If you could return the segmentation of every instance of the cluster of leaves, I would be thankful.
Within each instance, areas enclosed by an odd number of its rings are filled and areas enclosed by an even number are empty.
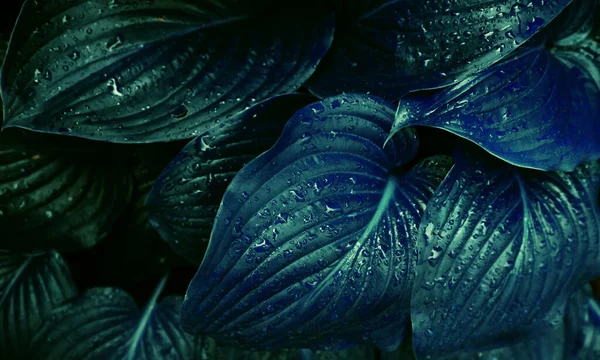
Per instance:
[[[503,359],[592,359],[600,357],[600,308],[588,283],[600,275],[600,6],[595,0],[399,0],[257,1],[225,0],[25,0],[8,42],[0,43],[4,60],[0,77],[3,111],[0,153],[0,352],[6,359],[407,359],[412,358]]]

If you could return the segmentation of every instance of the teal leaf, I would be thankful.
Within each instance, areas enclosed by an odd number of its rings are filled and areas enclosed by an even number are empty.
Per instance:
[[[131,196],[131,177],[121,159],[112,158],[110,147],[97,146],[88,142],[55,141],[54,137],[4,132],[0,136],[0,226],[2,233],[0,240],[0,248],[28,252],[43,251],[54,249],[61,251],[72,251],[92,247],[105,237],[118,217],[125,208]]]
[[[153,142],[192,138],[213,127],[258,101],[280,94],[294,91],[308,78],[329,47],[333,37],[333,18],[330,12],[319,7],[304,11],[285,5],[272,6],[253,2],[254,6],[228,1],[151,0],[26,0],[13,32],[0,79],[5,103],[5,127],[15,127],[114,142]]]
[[[393,169],[410,161],[416,153],[417,143],[414,132],[409,129],[398,134],[384,147],[393,119],[394,106],[378,98],[364,95],[347,95],[330,98],[304,107],[290,119],[276,145],[246,165],[236,176],[227,189],[216,217],[206,255],[188,289],[182,309],[181,322],[185,330],[191,333],[207,334],[226,344],[245,347],[278,348],[282,347],[341,348],[367,340],[384,349],[396,349],[405,334],[412,285],[416,231],[427,201],[450,167],[449,157],[434,157],[423,160],[411,168],[392,175]]]
[[[33,336],[45,317],[56,307],[77,295],[77,291],[68,267],[61,256],[55,251],[37,255],[22,255],[0,250],[0,352],[5,359],[18,359],[26,348],[28,349]]]
[[[287,121],[297,110],[317,99],[305,94],[288,94],[272,98],[255,105],[232,118],[225,124],[202,134],[186,146],[163,171],[153,186],[146,201],[150,221],[166,243],[179,255],[198,265],[202,262],[208,243],[215,215],[227,187],[237,172],[247,163],[274,145]]]
[[[531,1],[509,0],[411,1],[403,0],[366,2],[369,6],[355,6],[365,1],[354,0],[340,6],[342,12],[350,5],[354,11],[363,11],[356,20],[336,30],[336,36],[330,50],[308,82],[311,91],[321,97],[331,96],[339,93],[364,92],[383,97],[395,101],[410,91],[443,87],[457,83],[503,59],[549,23],[569,4],[572,0],[537,0]]]
[[[600,274],[600,205],[597,200],[600,184],[600,163],[596,162],[581,165],[572,172],[541,172],[513,167],[474,150],[467,155],[464,150],[457,155],[455,165],[431,199],[419,228],[418,256],[411,308],[414,348],[418,356],[437,356],[474,351],[506,345],[544,332],[559,324],[563,317],[567,300],[574,291]]]
[[[156,359],[173,360],[200,359],[196,354],[196,340],[182,331],[178,321],[182,298],[173,296],[167,297],[158,302],[158,297],[165,284],[166,276],[160,282],[150,300],[143,310],[139,310],[134,299],[122,290],[114,288],[96,288],[88,290],[79,297],[57,308],[52,312],[36,334],[31,346],[37,359],[60,360],[66,359],[89,360],[121,359],[128,360],[152,360]]]

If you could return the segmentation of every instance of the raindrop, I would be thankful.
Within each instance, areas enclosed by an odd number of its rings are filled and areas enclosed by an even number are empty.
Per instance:
[[[122,35],[118,35],[113,39],[111,40],[106,43],[106,47],[109,51],[113,51],[116,48],[122,45],[124,40]]]
[[[180,119],[184,118],[188,115],[188,111],[189,111],[186,105],[184,104],[182,104],[176,108],[171,112],[171,116],[176,119]]]
[[[80,53],[79,51],[75,51],[70,55],[70,59],[73,60],[78,60],[80,57]]]
[[[107,86],[112,88],[111,93],[114,95],[119,96],[123,96],[123,94],[122,93],[118,91],[118,87],[115,79],[114,78],[110,78],[107,82]]]

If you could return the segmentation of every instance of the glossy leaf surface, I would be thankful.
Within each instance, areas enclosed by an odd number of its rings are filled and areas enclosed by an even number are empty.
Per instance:
[[[43,132],[58,133],[114,142],[144,142],[167,141],[194,137],[256,102],[278,94],[294,91],[308,78],[332,42],[333,16],[320,8],[302,12],[280,6],[264,15],[259,10],[270,6],[253,2],[258,11],[247,4],[225,1],[159,0],[144,1],[130,0],[27,0],[24,6],[12,36],[1,78],[5,108],[5,126],[16,126]]]
[[[199,359],[196,355],[196,344],[194,339],[182,331],[178,323],[179,311],[182,299],[178,297],[168,297],[157,303],[158,296],[164,283],[161,283],[146,306],[141,312],[132,298],[122,290],[113,288],[95,288],[87,291],[80,297],[54,310],[36,334],[31,346],[36,357],[49,360],[60,359],[96,360],[113,359],[139,360],[154,359],[178,360]]]
[[[28,133],[23,137],[4,131],[0,137],[0,226],[2,233],[0,240],[0,248],[29,252],[56,249],[62,251],[71,251],[90,247],[94,245],[106,235],[129,201],[131,190],[131,179],[120,159],[111,158],[110,148],[96,147],[88,144],[78,148],[63,147],[63,142],[47,141],[47,138],[33,137],[46,145],[32,144]]]
[[[330,98],[310,105],[297,112],[288,123],[276,145],[244,167],[233,180],[225,194],[214,225],[208,250],[202,265],[189,286],[182,310],[182,325],[187,332],[208,334],[225,343],[244,346],[268,348],[291,347],[342,347],[367,339],[385,349],[396,349],[404,334],[413,271],[416,230],[427,201],[449,168],[451,160],[445,157],[427,159],[398,176],[389,174],[391,170],[413,158],[418,146],[413,130],[404,130],[383,147],[392,123],[394,107],[378,98],[362,95],[348,95]]]
[[[422,1],[396,0],[384,2],[380,0],[381,5],[364,12],[356,22],[337,32],[331,49],[309,82],[310,91],[322,97],[329,96],[344,92],[367,92],[393,100],[398,99],[409,91],[441,87],[455,83],[486,68],[505,57],[553,19],[571,0],[500,1],[474,0],[447,1],[443,0]],[[376,1],[370,1],[370,5],[375,5]]]
[[[532,49],[509,61],[493,66],[480,74],[441,93],[429,101],[403,99],[397,111],[395,129],[413,125],[423,125],[441,128],[472,141],[494,155],[514,165],[536,169],[570,171],[579,164],[600,158],[600,75],[600,62],[576,49],[550,51],[543,49]]]
[[[225,190],[235,175],[245,164],[274,145],[287,121],[298,109],[316,100],[312,95],[290,94],[276,97],[260,103],[248,109],[231,119],[227,123],[201,135],[190,143],[176,156],[159,177],[149,195],[147,205],[151,222],[155,228],[176,253],[196,264],[200,264],[205,253],[214,219]]]
[[[419,356],[435,356],[479,350],[516,341],[523,337],[541,333],[558,324],[562,319],[567,300],[574,291],[600,274],[600,207],[597,198],[600,187],[600,163],[595,162],[579,166],[574,172],[541,172],[515,168],[471,149],[471,155],[460,153],[453,168],[428,204],[419,228],[418,257],[411,309],[415,353]]]
[[[0,250],[0,352],[5,359],[20,358],[21,351],[29,346],[29,344],[42,321],[52,310],[63,302],[77,296],[77,291],[67,265],[59,254],[55,252],[32,256],[25,256]]]

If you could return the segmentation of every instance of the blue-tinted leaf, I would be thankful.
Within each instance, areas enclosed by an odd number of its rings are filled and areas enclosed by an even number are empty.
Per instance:
[[[187,332],[209,334],[228,344],[265,348],[294,347],[341,347],[367,339],[385,349],[396,348],[403,337],[407,319],[414,260],[413,250],[417,227],[426,203],[448,169],[450,161],[447,157],[426,159],[401,176],[390,175],[390,170],[409,161],[415,154],[417,146],[415,135],[410,129],[398,134],[383,148],[393,120],[393,106],[380,99],[362,95],[348,95],[331,98],[310,105],[295,113],[275,146],[248,164],[236,175],[225,194],[214,225],[207,253],[199,270],[189,286],[182,310],[181,324]]]
[[[59,133],[115,142],[155,142],[194,137],[257,101],[295,90],[308,78],[332,42],[333,19],[330,13],[317,9],[306,13],[282,10],[259,16],[248,10],[251,5],[227,1],[157,0],[148,1],[128,0],[27,0],[12,35],[1,78],[7,126],[17,126],[44,132]]]
[[[418,257],[411,309],[415,353],[420,356],[449,355],[458,351],[471,351],[494,347],[540,333],[558,324],[562,319],[567,300],[573,291],[600,274],[600,206],[597,201],[600,184],[600,163],[595,162],[579,166],[572,172],[543,172],[514,168],[483,153],[469,156],[459,153],[455,165],[429,203],[419,228]]]
[[[397,0],[385,2],[382,6],[363,13],[359,20],[347,28],[336,30],[336,36],[332,47],[309,82],[310,90],[321,97],[333,95],[342,92],[368,92],[391,100],[399,98],[411,90],[437,88],[455,83],[486,68],[506,56],[554,18],[572,0],[537,0],[533,1],[505,0],[460,0],[456,1],[438,0],[424,1]]]
[[[104,238],[129,201],[131,190],[131,178],[121,160],[110,157],[110,148],[86,144],[79,147],[63,146],[63,142],[46,141],[47,137],[42,137],[3,132],[0,136],[0,226],[2,233],[0,240],[0,248],[29,252],[56,249],[63,251],[71,251],[91,247]]]
[[[476,76],[444,91],[429,101],[407,99],[401,101],[396,116],[395,129],[411,125],[423,125],[441,128],[472,141],[494,155],[514,165],[537,169],[571,171],[579,164],[600,158],[600,91],[599,62],[577,51],[550,51],[542,49],[532,49],[509,61],[496,65]]]
[[[64,261],[58,253],[54,252],[33,256],[24,256],[0,250],[0,353],[4,359],[18,359],[20,354],[27,348],[44,317],[56,307],[65,301],[76,296],[77,291],[68,268]]]
[[[593,323],[594,310],[590,307],[598,304],[591,296],[590,289],[586,287],[573,295],[569,301],[564,321],[549,333],[518,344],[481,353],[460,356],[458,360],[473,360],[477,359],[488,360],[588,360],[597,359],[600,355],[600,327]]]
[[[95,288],[87,291],[80,297],[54,310],[47,318],[33,339],[31,346],[37,359],[54,360],[72,359],[83,360],[100,360],[113,359],[136,360],[175,359],[179,360],[200,359],[196,354],[196,344],[194,338],[184,333],[179,324],[179,311],[182,299],[178,297],[168,297],[157,303],[158,296],[164,285],[163,279],[149,302],[143,310],[139,310],[134,299],[122,290],[113,288]]]
[[[260,103],[241,113],[224,124],[201,135],[186,146],[163,172],[153,187],[147,200],[150,221],[175,252],[196,264],[200,264],[207,247],[214,218],[226,188],[237,172],[248,162],[274,145],[287,121],[299,109],[317,99],[308,95],[290,94],[276,97]]]

